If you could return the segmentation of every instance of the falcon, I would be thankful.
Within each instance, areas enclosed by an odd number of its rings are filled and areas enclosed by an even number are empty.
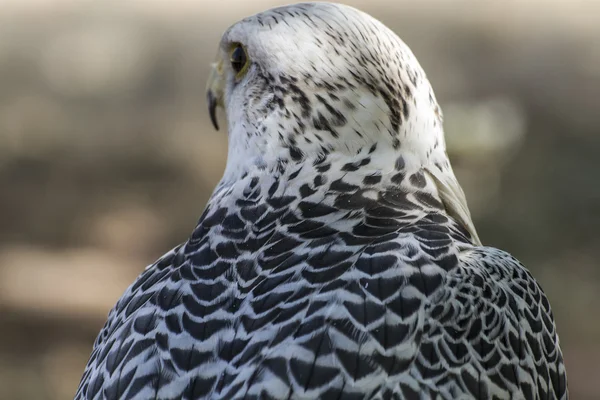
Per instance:
[[[226,170],[189,238],[146,269],[118,301],[96,340],[75,399],[568,399],[566,374],[550,304],[536,280],[520,262],[504,251],[482,245],[446,153],[441,112],[427,77],[409,48],[381,22],[351,7],[325,3],[306,3],[272,9],[237,22],[224,33],[207,87],[209,112],[217,130],[216,108],[223,107],[227,115],[229,144]]]

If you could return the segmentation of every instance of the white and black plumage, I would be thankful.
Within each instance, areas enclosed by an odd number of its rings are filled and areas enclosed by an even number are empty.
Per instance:
[[[411,51],[395,34],[373,18],[350,7],[324,3],[307,3],[270,10],[235,23],[224,35],[208,90],[212,117],[218,104],[226,108],[229,131],[229,151],[227,169],[190,238],[147,268],[116,304],[98,337],[75,399],[567,399],[565,370],[549,302],[531,274],[510,254],[480,244],[461,190],[446,155],[441,113],[428,80]]]

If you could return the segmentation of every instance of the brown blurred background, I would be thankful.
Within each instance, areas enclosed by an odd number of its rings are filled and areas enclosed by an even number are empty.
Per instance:
[[[189,235],[222,171],[226,154],[226,133],[213,131],[207,117],[203,86],[222,31],[239,18],[288,1],[245,1],[241,0],[21,1],[0,1],[0,399],[72,399],[95,337],[115,301],[143,268]],[[409,44],[426,70],[444,110],[449,149],[484,243],[508,250],[524,262],[542,284],[553,305],[567,365],[572,399],[600,399],[600,271],[597,260],[600,252],[600,3],[577,1],[524,2],[347,0],[385,22]]]

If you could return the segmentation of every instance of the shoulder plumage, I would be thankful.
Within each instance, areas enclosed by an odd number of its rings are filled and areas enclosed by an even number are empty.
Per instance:
[[[523,395],[527,398],[567,398],[566,374],[558,337],[549,301],[540,286],[527,269],[514,257],[504,251],[489,247],[475,247],[462,252],[459,257],[459,267],[448,272],[446,284],[431,312],[433,324],[443,332],[444,345],[455,349],[454,357],[460,356],[470,358],[469,363],[480,368],[472,371],[466,367],[460,374],[472,394],[486,397],[492,395]]]
[[[183,260],[182,255],[183,243],[166,253],[154,263],[149,265],[133,284],[129,286],[125,292],[110,312],[106,321],[96,340],[76,394],[75,399],[91,399],[101,395],[105,398],[121,398],[131,382],[123,384],[128,378],[126,374],[122,377],[122,370],[127,362],[133,359],[138,355],[148,352],[151,342],[143,337],[156,326],[156,313],[160,304],[155,301],[150,301],[152,297],[157,298],[155,294],[163,289],[167,284],[161,284]],[[117,369],[121,370],[118,375],[112,373]],[[143,307],[147,307],[147,312],[142,311]]]

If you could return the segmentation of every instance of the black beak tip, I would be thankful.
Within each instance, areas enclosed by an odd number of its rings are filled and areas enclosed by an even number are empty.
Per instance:
[[[219,128],[219,127],[216,115],[217,101],[212,91],[209,90],[207,94],[207,99],[210,118],[212,123],[214,127],[218,132]]]

